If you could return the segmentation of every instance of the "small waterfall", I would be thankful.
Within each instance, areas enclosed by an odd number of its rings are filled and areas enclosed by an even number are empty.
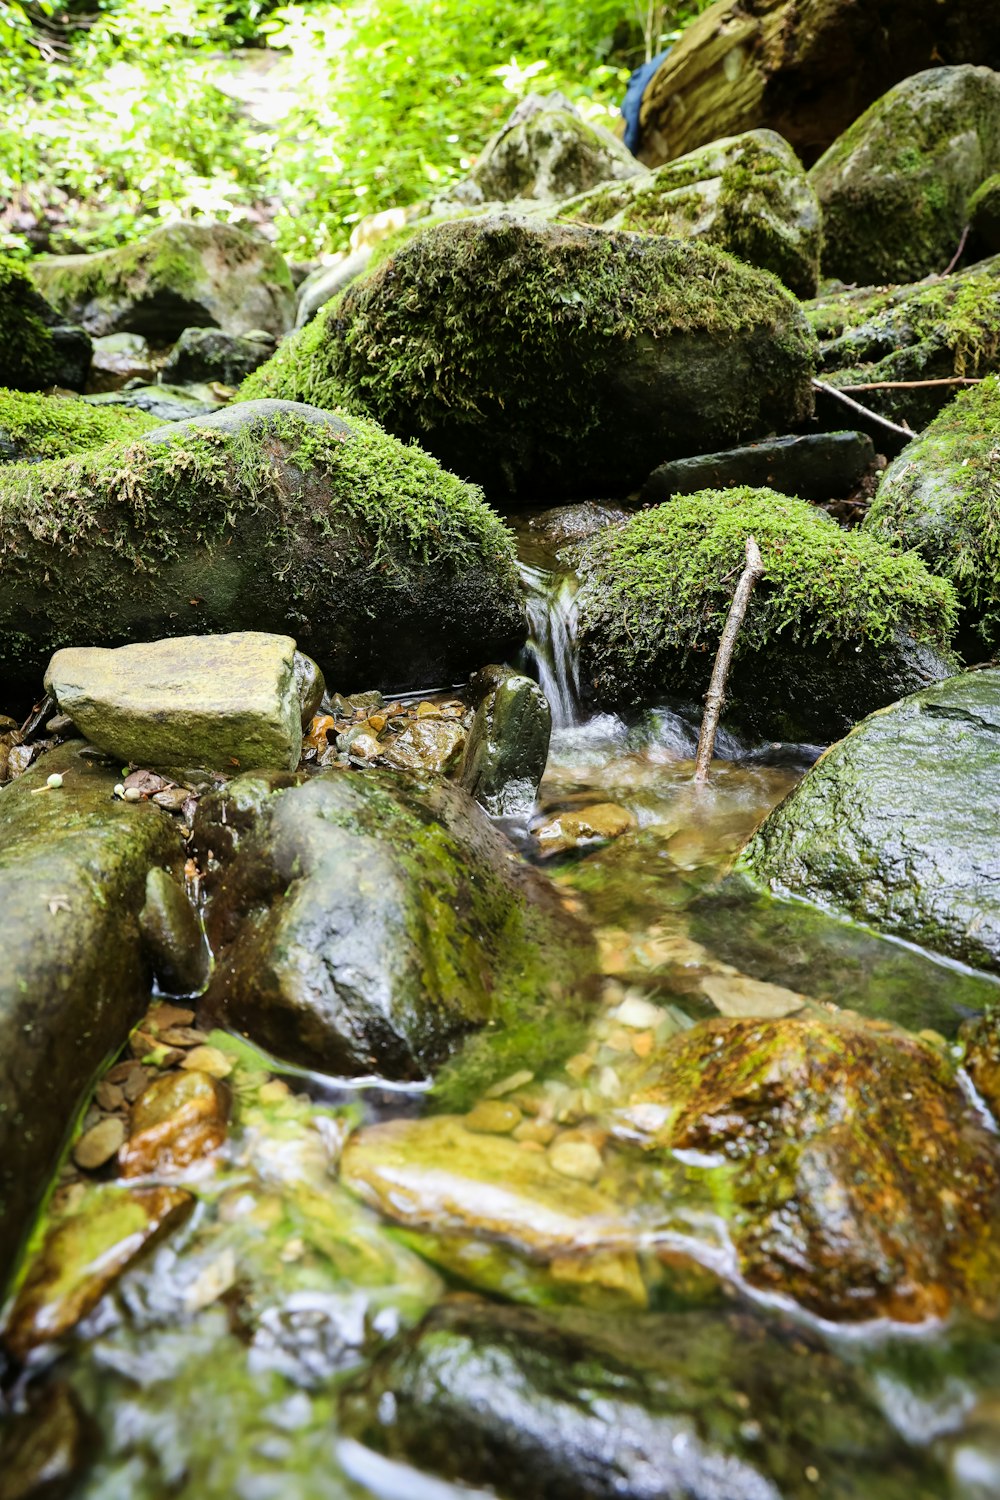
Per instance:
[[[519,569],[527,597],[526,604],[529,627],[529,638],[525,650],[527,667],[535,672],[551,708],[553,729],[566,728],[581,722],[579,663],[577,635],[579,579],[575,573],[553,572],[521,562]]]

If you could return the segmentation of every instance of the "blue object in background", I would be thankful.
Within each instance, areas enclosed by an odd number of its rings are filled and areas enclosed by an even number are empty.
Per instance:
[[[640,133],[640,108],[643,94],[647,84],[672,49],[668,48],[656,57],[634,70],[629,79],[621,108],[626,127],[624,137],[624,143],[634,156],[639,145]]]

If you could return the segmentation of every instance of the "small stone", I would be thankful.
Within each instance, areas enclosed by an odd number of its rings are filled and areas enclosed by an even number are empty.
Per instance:
[[[353,738],[348,748],[348,755],[351,760],[361,763],[369,763],[375,761],[381,755],[381,747],[377,739],[368,733],[362,732]]]
[[[278,1103],[291,1096],[291,1091],[289,1087],[282,1079],[272,1079],[261,1086],[258,1096],[261,1102],[265,1104]]]
[[[585,1053],[580,1053],[569,1058],[564,1065],[565,1070],[572,1078],[581,1079],[594,1067],[594,1058]]]
[[[497,1134],[507,1134],[514,1130],[523,1117],[521,1111],[516,1105],[495,1099],[484,1099],[477,1103],[473,1109],[466,1114],[464,1123],[467,1129],[480,1133]]]
[[[129,1071],[123,1076],[122,1091],[127,1102],[132,1103],[143,1093],[149,1082],[152,1075],[149,1070],[137,1063],[129,1065]]]
[[[98,1169],[117,1154],[125,1138],[125,1128],[123,1120],[117,1116],[107,1116],[83,1134],[74,1146],[73,1157],[77,1165],[84,1170],[91,1171]]]
[[[623,1026],[643,1030],[655,1028],[663,1018],[663,1012],[661,1008],[637,996],[628,995],[611,1014]]]
[[[160,1033],[161,1040],[169,1046],[183,1048],[198,1047],[207,1041],[207,1037],[205,1033],[191,1026],[182,1024],[180,1025],[172,1026]]]
[[[181,786],[175,786],[155,792],[151,798],[152,802],[170,812],[181,812],[190,794],[188,788]]]
[[[168,1028],[191,1026],[195,1018],[195,1012],[191,1009],[161,1002],[151,1007],[141,1023],[143,1030],[162,1037]]]
[[[636,1056],[640,1058],[646,1058],[651,1054],[653,1046],[654,1038],[652,1032],[642,1032],[633,1036],[632,1043],[632,1049]]]
[[[499,1098],[518,1089],[522,1088],[533,1081],[535,1073],[526,1069],[522,1069],[496,1082],[484,1091],[484,1098],[488,1099]]]
[[[513,1132],[513,1138],[522,1143],[530,1141],[546,1146],[552,1141],[557,1132],[557,1127],[553,1121],[531,1118],[525,1118],[517,1126]]]
[[[228,1112],[228,1096],[220,1082],[206,1072],[191,1070],[171,1073],[154,1081],[137,1100],[132,1112],[130,1135],[121,1152],[122,1175],[126,1177],[180,1170],[216,1150],[225,1141]]]
[[[197,1045],[182,1059],[181,1068],[199,1070],[219,1079],[227,1077],[233,1070],[232,1062],[220,1048],[207,1045]]]
[[[599,1176],[603,1166],[601,1154],[592,1143],[584,1140],[567,1139],[560,1137],[549,1147],[548,1156],[551,1167],[561,1175],[584,1182],[594,1182]]]
[[[112,1112],[123,1107],[125,1102],[124,1092],[120,1086],[105,1079],[97,1087],[95,1094],[98,1105],[104,1110]]]
[[[437,705],[428,701],[421,701],[417,707],[416,713],[418,719],[437,716],[439,712]]]
[[[130,787],[123,787],[122,797],[126,802],[137,803],[142,800],[142,794],[137,787],[132,786]]]

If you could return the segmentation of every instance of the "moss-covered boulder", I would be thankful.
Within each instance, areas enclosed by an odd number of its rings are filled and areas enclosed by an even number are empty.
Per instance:
[[[418,1328],[392,1342],[342,1394],[340,1412],[343,1430],[377,1451],[450,1480],[481,1486],[506,1500],[779,1500],[805,1500],[820,1493],[829,1500],[850,1500],[860,1487],[874,1500],[922,1500],[939,1481],[936,1466],[911,1457],[851,1368],[803,1330],[771,1326],[746,1312],[660,1313],[620,1320],[575,1311],[542,1313],[466,1297],[441,1303]]]
[[[971,192],[1000,167],[1000,76],[987,67],[933,67],[896,85],[851,125],[814,166],[809,175],[823,210],[824,233],[823,266],[824,273],[860,284],[913,281],[946,268],[957,248],[966,220],[966,202]]]
[[[873,927],[981,968],[1000,970],[1000,856],[995,835],[1000,806],[1000,671],[994,669],[955,676],[872,716],[826,754],[795,791],[763,824],[742,855],[742,866],[758,881],[838,910]]]
[[[800,298],[816,295],[821,239],[821,215],[814,190],[791,146],[773,131],[759,130],[715,141],[627,183],[603,185],[559,208],[558,218],[617,229],[706,241],[752,265],[772,272]]]
[[[845,532],[822,510],[766,489],[738,488],[679,497],[600,534],[584,552],[581,567],[584,583],[578,601],[581,677],[590,695],[606,706],[646,706],[668,694],[696,700],[704,693],[738,577],[744,565],[746,538],[755,536],[765,567],[737,640],[728,693],[730,719],[768,738],[827,740],[837,737],[864,715],[954,670],[947,649],[956,618],[955,595],[946,581],[932,577],[920,560],[856,532]]]
[[[183,847],[174,821],[156,806],[115,801],[111,794],[121,767],[98,765],[80,755],[77,740],[41,758],[30,771],[0,792],[0,907],[3,923],[3,962],[0,966],[0,1165],[0,1286],[5,1282],[79,1108],[99,1067],[123,1042],[147,1001],[150,973],[139,928],[149,869],[155,865],[175,872],[183,868]],[[62,775],[62,785],[33,795],[51,773]]]
[[[648,1081],[613,1116],[612,1133],[653,1153],[682,1151],[703,1162],[746,1282],[759,1289],[784,1294],[817,1315],[846,1322],[885,1317],[909,1323],[946,1315],[960,1305],[993,1316],[1000,1298],[1000,1150],[996,1135],[964,1092],[954,1058],[927,1041],[890,1026],[822,1017],[787,1016],[777,1020],[723,1018],[703,1022],[669,1042]]]
[[[897,458],[884,473],[863,527],[870,535],[918,551],[932,571],[949,579],[956,588],[966,622],[981,650],[995,651],[1000,644],[1000,377],[992,376],[961,392]]]
[[[534,199],[546,201],[565,199],[604,182],[619,181],[646,175],[646,171],[621,141],[603,127],[584,119],[567,98],[557,92],[546,96],[531,93],[519,102],[506,122],[482,149],[469,176],[449,191],[448,199],[467,206]]]
[[[78,390],[84,389],[91,360],[91,341],[82,329],[67,326],[35,287],[23,266],[0,255],[0,387],[18,391],[36,391],[55,384]]]
[[[543,491],[554,495],[629,491],[660,461],[794,424],[810,411],[813,344],[798,305],[775,280],[706,245],[512,217],[486,217],[442,224],[418,234],[292,340],[243,386],[243,395],[294,397],[366,411],[402,439],[420,439],[448,468],[486,484],[489,493]]]
[[[232,334],[246,334],[257,328],[279,336],[293,326],[296,296],[285,260],[269,242],[243,229],[227,224],[178,222],[156,229],[132,244],[87,255],[41,257],[30,263],[30,273],[37,287],[56,309],[95,337],[120,332],[140,332],[157,345],[170,344],[188,327],[215,327]]]
[[[872,410],[919,431],[951,400],[962,379],[979,377],[1000,370],[1000,255],[944,278],[898,287],[871,287],[830,292],[805,305],[804,310],[820,341],[822,379],[838,387],[875,386],[858,391],[856,398]],[[956,381],[955,385],[907,386],[908,381]],[[879,388],[880,382],[902,382],[901,387]]]
[[[591,962],[590,945],[543,878],[515,865],[512,849],[467,794],[447,781],[336,768],[300,784],[292,777],[241,777],[199,804],[194,831],[196,847],[209,864],[207,930],[217,963],[204,1001],[209,1011],[282,1058],[325,1072],[423,1078],[471,1031],[491,1030],[485,1065],[510,1072],[507,1050],[544,1057],[558,1033],[544,1019],[557,1002],[569,1017],[577,1012]]]
[[[83,400],[0,389],[0,461],[59,458],[135,438],[161,424],[147,413],[126,406],[95,406]]]
[[[965,215],[969,228],[969,240],[972,255],[990,256],[1000,253],[1000,172],[996,172],[984,181],[968,200]]]
[[[388,436],[373,423],[286,404],[260,403],[157,429],[136,443],[111,445],[92,454],[46,463],[9,465],[0,471],[0,672],[8,682],[35,685],[52,651],[81,641],[107,647],[168,636],[256,630],[292,635],[319,664],[337,690],[459,680],[487,660],[505,658],[523,638],[526,629],[510,535],[473,489],[441,470],[431,457]]]

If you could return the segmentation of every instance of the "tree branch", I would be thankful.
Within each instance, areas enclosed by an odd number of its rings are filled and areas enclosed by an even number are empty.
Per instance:
[[[875,413],[845,394],[838,388],[814,378],[811,382],[813,388],[837,399],[854,411],[864,416],[869,420],[910,441],[914,435],[912,431],[893,422]]]
[[[755,538],[751,536],[746,539],[746,563],[735,590],[718,650],[706,699],[697,752],[694,776],[695,783],[704,783],[708,778],[719,720],[725,697],[725,690],[736,640],[744,619],[754,586],[764,572],[763,560]]]

